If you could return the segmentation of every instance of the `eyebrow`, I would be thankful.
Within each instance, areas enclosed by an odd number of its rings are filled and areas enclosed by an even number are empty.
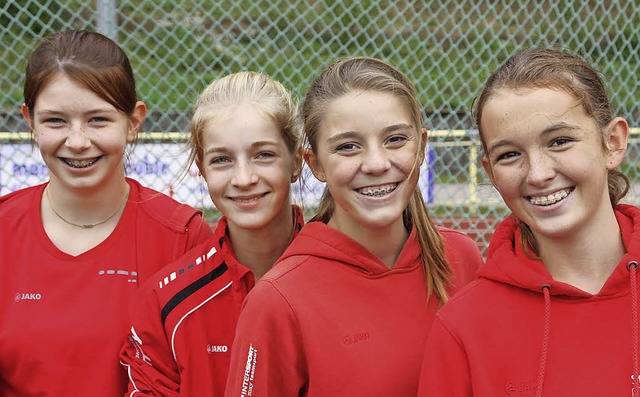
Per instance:
[[[119,111],[115,109],[111,108],[98,108],[82,113],[85,115],[101,114],[108,113],[119,113]],[[50,109],[41,109],[34,114],[39,115],[64,115],[68,114],[68,112]]]
[[[331,144],[341,140],[355,137],[359,135],[359,133],[355,131],[344,131],[333,136],[328,139],[328,143]],[[399,130],[408,129],[412,129],[413,125],[405,123],[399,123],[390,125],[382,129],[381,132],[385,134]]]
[[[548,126],[541,131],[541,135],[546,135],[554,132],[560,130],[575,130],[580,128],[578,126],[564,122],[555,123]],[[494,150],[500,147],[510,145],[513,141],[507,139],[503,139],[493,143],[488,149],[489,154]]]
[[[253,149],[254,149],[267,146],[276,146],[279,144],[275,141],[256,141],[249,146]],[[225,152],[229,150],[225,147],[223,146],[219,146],[217,147],[215,146],[208,149],[204,152],[204,154],[213,153]]]

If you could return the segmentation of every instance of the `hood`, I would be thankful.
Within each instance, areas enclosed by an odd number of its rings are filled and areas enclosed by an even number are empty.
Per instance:
[[[526,256],[520,243],[520,232],[517,219],[510,215],[499,224],[493,236],[488,250],[486,264],[478,272],[479,277],[542,293],[541,286],[546,285],[550,286],[550,295],[564,295],[570,297],[591,297],[592,295],[568,284],[554,280],[541,262]],[[626,267],[627,263],[640,260],[640,210],[633,206],[621,204],[616,207],[615,213],[627,252],[609,278],[598,295],[607,296],[623,293],[629,289],[629,273]]]
[[[281,257],[279,262],[289,257],[301,255],[306,255],[342,263],[361,273],[374,276],[392,272],[405,271],[421,265],[420,256],[420,248],[416,236],[415,228],[413,228],[394,266],[390,268],[376,256],[359,243],[337,230],[321,222],[312,222],[305,225],[291,244]]]

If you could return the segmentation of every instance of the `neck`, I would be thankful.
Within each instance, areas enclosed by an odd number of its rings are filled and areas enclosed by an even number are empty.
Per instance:
[[[252,270],[252,271],[257,282],[274,264],[288,246],[292,239],[294,232],[294,219],[290,206],[266,226],[262,228],[252,229],[242,228],[228,221],[228,229],[229,235],[236,257],[240,263]]]
[[[598,293],[626,252],[618,224],[612,209],[611,215],[607,217],[601,222],[595,222],[587,228],[583,228],[577,233],[559,238],[538,239],[542,261],[554,279],[574,286],[592,294]]]
[[[111,222],[119,219],[118,214],[124,210],[129,192],[129,185],[124,179],[110,187],[103,187],[99,190],[78,191],[64,187],[59,183],[52,179],[45,189],[45,195],[42,199],[47,201],[47,205],[43,205],[43,209],[48,210],[57,218],[68,225],[83,228],[90,228]]]
[[[328,225],[348,236],[362,245],[366,248],[388,266],[393,267],[408,238],[409,234],[404,225],[402,218],[388,226],[380,228],[368,228],[355,225],[350,222],[342,222],[334,216],[328,223]]]

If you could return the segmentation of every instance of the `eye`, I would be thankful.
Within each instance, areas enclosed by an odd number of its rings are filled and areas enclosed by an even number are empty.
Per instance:
[[[230,158],[225,156],[215,156],[217,157],[212,157],[209,162],[209,164],[214,165],[221,165],[226,164],[231,162]]]
[[[276,157],[276,155],[272,152],[261,152],[257,154],[256,158],[258,159],[267,160]]]
[[[90,119],[90,123],[94,124],[98,123],[106,123],[110,120],[108,118],[99,116],[97,116]]]
[[[560,138],[553,139],[551,143],[551,146],[562,146],[572,142],[572,139],[571,139],[567,137],[558,137]]]
[[[336,147],[336,152],[351,152],[357,149],[357,145],[353,143],[343,143]]]
[[[51,125],[56,125],[63,124],[64,122],[64,120],[60,118],[51,117],[43,120],[43,123]]]
[[[387,139],[387,143],[394,146],[403,146],[409,139],[407,136],[403,135],[393,135]]]
[[[494,162],[499,162],[499,161],[512,159],[520,155],[518,153],[514,151],[509,151],[507,152],[501,153],[496,156]]]

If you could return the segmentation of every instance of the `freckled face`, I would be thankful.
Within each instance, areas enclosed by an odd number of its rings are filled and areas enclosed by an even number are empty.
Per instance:
[[[276,219],[290,222],[291,213],[290,200],[290,186],[298,174],[301,160],[300,155],[290,153],[279,129],[275,122],[260,111],[255,105],[244,103],[233,107],[228,116],[213,120],[207,125],[203,133],[204,156],[201,168],[205,177],[212,200],[218,210],[227,217],[229,224],[246,229],[259,229],[267,226]]]
[[[608,196],[607,171],[620,165],[624,151],[612,152],[605,150],[601,133],[594,120],[586,114],[578,101],[566,92],[547,88],[515,91],[506,89],[500,90],[486,102],[481,121],[484,141],[487,148],[487,154],[483,164],[494,185],[516,217],[529,225],[537,239],[562,237],[598,224],[598,217],[605,217],[612,213],[611,204]]]
[[[99,97],[92,91],[61,74],[54,78],[42,89],[30,114],[29,109],[23,106],[23,114],[33,131],[35,141],[49,170],[52,183],[61,183],[68,188],[79,189],[98,189],[105,186],[112,186],[110,182],[124,177],[123,157],[127,143],[133,141],[147,111],[141,101],[131,117],[119,111],[112,105]]]
[[[315,176],[326,183],[335,201],[335,210],[329,224],[349,234],[366,229],[385,229],[402,223],[402,214],[416,188],[419,175],[419,166],[423,158],[424,142],[413,122],[410,111],[399,98],[388,93],[353,91],[331,102],[318,129],[316,152],[308,154],[307,160]]]

